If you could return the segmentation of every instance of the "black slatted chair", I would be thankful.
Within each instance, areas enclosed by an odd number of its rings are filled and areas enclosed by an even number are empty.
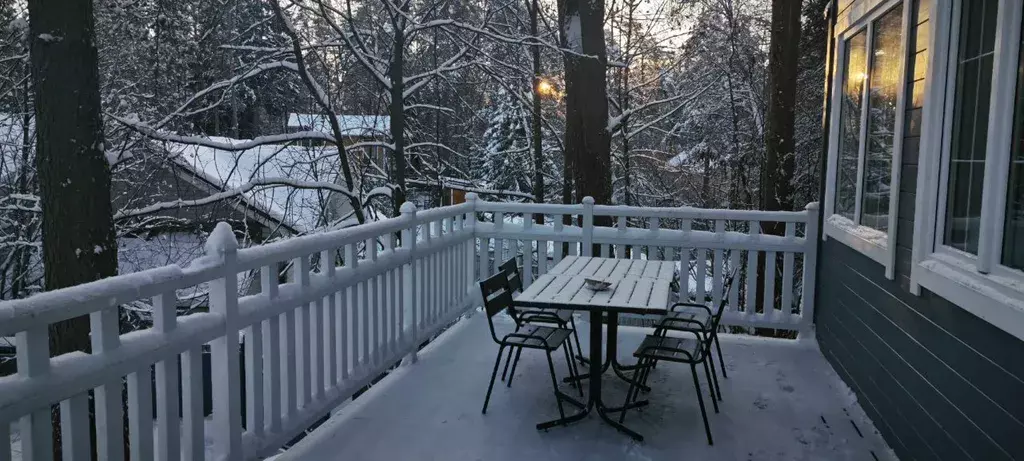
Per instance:
[[[515,322],[518,328],[528,324],[540,324],[555,325],[560,328],[571,329],[577,352],[570,352],[571,357],[577,357],[582,351],[574,320],[573,311],[565,309],[520,308],[510,307],[509,314]],[[521,292],[523,288],[523,282],[521,272],[514,257],[501,264],[498,269],[508,278],[510,288],[513,293]],[[512,362],[512,374],[514,376],[516,366],[518,362],[518,356],[512,361],[512,350],[510,349],[502,375],[502,381],[506,381],[506,376],[509,369],[509,363]],[[513,377],[509,377],[507,383],[510,387]]]
[[[517,350],[517,358],[524,349],[544,350],[548,363],[553,387],[561,419],[565,418],[562,402],[567,402],[582,408],[582,404],[562,392],[558,388],[557,379],[551,354],[559,349],[564,343],[566,347],[562,348],[566,358],[570,376],[577,377],[577,370],[569,352],[568,339],[573,332],[568,329],[535,325],[525,325],[499,338],[493,319],[496,314],[512,307],[512,292],[508,284],[508,279],[504,273],[499,273],[479,283],[492,338],[499,346],[497,355],[486,395],[482,413],[486,414],[487,408],[500,362],[506,347]]]
[[[707,335],[711,335],[718,355],[718,360],[723,378],[728,378],[725,364],[718,336],[718,327],[712,325],[714,314],[708,304],[681,302],[670,307],[668,313],[656,322],[655,335],[663,335],[666,330],[685,331],[698,331]],[[738,267],[726,278],[722,288],[722,297],[718,309],[719,317],[727,304],[730,290],[739,272]],[[715,387],[718,392],[718,400],[723,400],[718,386],[716,365],[712,357],[710,361],[710,365],[715,378]]]
[[[630,403],[637,399],[640,389],[637,383],[646,385],[651,370],[658,361],[665,361],[688,364],[691,368],[692,375],[709,445],[714,445],[697,371],[697,365],[703,366],[715,412],[719,412],[718,402],[721,398],[721,392],[714,371],[712,347],[717,340],[717,332],[724,309],[728,302],[728,294],[737,272],[735,270],[724,284],[722,299],[713,314],[706,305],[690,304],[706,309],[704,321],[684,316],[672,317],[670,321],[660,323],[653,334],[647,336],[633,354],[638,360],[638,365],[628,390],[619,422],[623,422]],[[668,336],[668,331],[683,333],[679,336]]]

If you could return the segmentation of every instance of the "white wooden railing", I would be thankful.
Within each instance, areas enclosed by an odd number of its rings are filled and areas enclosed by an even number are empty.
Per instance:
[[[477,202],[473,208],[486,220],[476,225],[476,234],[480,247],[492,249],[490,254],[480,252],[478,268],[481,278],[494,273],[499,263],[512,255],[520,255],[526,284],[568,255],[574,255],[679,261],[679,296],[690,300],[721,301],[724,276],[738,269],[738,278],[731,286],[724,323],[735,326],[805,331],[812,325],[818,226],[818,204],[812,202],[801,212],[770,212],[746,210],[717,210],[690,208],[651,208],[595,205],[588,197],[579,205],[524,204]],[[783,236],[763,234],[774,222],[784,229]],[[605,219],[612,227],[594,227],[594,219]],[[537,216],[543,216],[545,225],[535,223]],[[582,224],[578,227],[566,225],[565,221]],[[756,303],[760,290],[764,302]],[[759,257],[763,268],[758,270]]]
[[[52,448],[51,408],[59,406],[61,445],[64,459],[89,459],[93,443],[101,460],[123,459],[125,420],[132,460],[203,460],[208,439],[216,459],[249,459],[269,455],[404,358],[411,364],[420,345],[477,305],[476,279],[491,274],[505,257],[519,255],[528,282],[568,254],[588,255],[596,245],[603,256],[682,260],[680,267],[694,275],[681,277],[681,296],[718,299],[721,274],[743,266],[744,280],[732,289],[727,320],[734,325],[806,330],[811,324],[818,211],[814,203],[803,212],[768,213],[751,211],[595,206],[589,198],[579,205],[485,203],[469,193],[467,203],[419,212],[405,203],[400,217],[354,227],[240,250],[229,225],[220,223],[207,241],[206,254],[186,269],[171,265],[0,304],[0,336],[16,336],[18,374],[0,378],[0,461],[11,459],[9,425],[19,433],[23,460],[51,459]],[[49,325],[87,314],[91,323],[91,351],[49,357]],[[153,309],[153,328],[119,335],[118,305],[148,300]],[[176,290],[197,286],[209,289],[209,312],[176,317]],[[776,274],[776,255],[782,255],[782,296],[765,296],[765,308],[755,308],[752,301],[760,283],[766,293],[776,293],[775,277],[757,276],[756,257],[767,254],[764,274]],[[239,296],[238,277],[259,274],[259,293]],[[204,419],[203,382],[212,381],[212,419]],[[785,236],[759,234],[763,222],[785,222]],[[89,398],[95,405],[96,438],[90,436]],[[204,377],[202,354],[210,353],[211,374]],[[594,219],[612,219],[615,227],[594,227]],[[280,282],[281,267],[289,267],[287,281]],[[539,214],[545,217],[544,226],[532,222]],[[562,224],[568,215],[580,226]]]

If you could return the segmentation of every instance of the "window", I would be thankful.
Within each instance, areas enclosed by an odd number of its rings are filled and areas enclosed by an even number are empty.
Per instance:
[[[928,70],[928,78],[936,82],[924,97],[938,103],[925,105],[918,183],[911,282],[913,291],[923,287],[1024,340],[1024,153],[1024,47],[1022,33],[1024,2],[999,0],[935,0],[931,13],[946,18],[934,32],[938,46],[930,50],[934,65]]]
[[[905,54],[904,3],[890,1],[838,36],[841,50],[839,76],[834,93],[833,119],[838,121],[832,129],[830,148],[828,195],[826,203],[826,233],[861,251],[887,266],[887,274],[891,273],[893,254],[888,245],[892,226],[896,186],[894,165],[902,139],[903,102],[907,61]]]
[[[953,109],[953,127],[948,168],[943,243],[958,250],[977,255],[980,232],[982,191],[984,180],[995,34],[995,22],[998,0],[973,0],[964,2],[962,16],[956,70],[956,91]]]
[[[1024,54],[1018,59],[1017,82],[1015,100],[1015,109],[1013,135],[1011,147],[1012,151],[1009,166],[1009,180],[1007,184],[1007,193],[1002,246],[1002,265],[1017,269],[1024,269]],[[1021,54],[1024,52],[1024,46],[1020,46]],[[1022,34],[1022,45],[1024,45],[1024,34]]]

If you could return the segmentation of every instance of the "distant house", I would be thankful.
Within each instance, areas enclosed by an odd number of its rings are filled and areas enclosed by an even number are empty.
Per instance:
[[[390,117],[385,115],[338,115],[336,117],[342,134],[345,138],[342,143],[347,146],[352,144],[377,141],[386,142],[390,133]],[[309,114],[289,113],[285,130],[289,133],[295,133],[305,131],[315,131],[333,134],[329,118],[322,114]],[[374,146],[358,149],[361,154],[354,157],[360,168],[371,164],[376,165],[386,172],[387,166],[388,150],[382,146]],[[307,146],[322,145],[323,142],[310,140],[302,143]]]

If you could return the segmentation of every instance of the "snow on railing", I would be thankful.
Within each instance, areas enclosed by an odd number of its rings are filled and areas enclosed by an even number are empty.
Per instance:
[[[16,336],[18,374],[0,378],[0,461],[11,458],[7,427],[17,427],[23,460],[48,459],[52,451],[51,408],[59,407],[60,442],[65,459],[88,458],[93,443],[100,459],[122,460],[126,420],[131,459],[249,459],[271,454],[404,358],[414,363],[418,346],[477,305],[476,279],[494,273],[504,257],[519,256],[527,283],[569,254],[678,260],[680,298],[720,300],[722,275],[741,267],[741,282],[733,284],[726,321],[739,326],[807,330],[812,320],[818,205],[810,204],[804,212],[778,212],[597,206],[587,197],[582,205],[492,203],[467,193],[468,203],[418,212],[412,204],[404,204],[400,217],[327,233],[312,235],[240,250],[229,225],[220,223],[208,239],[205,255],[187,268],[171,266],[120,276],[0,304],[0,337]],[[49,325],[86,314],[90,317],[92,351],[49,357]],[[119,335],[118,305],[152,300],[154,328]],[[176,290],[202,284],[210,286],[210,312],[176,317]],[[239,296],[238,275],[259,273],[258,293]],[[95,406],[95,440],[90,437],[89,398]],[[775,225],[785,229],[782,236],[764,234],[760,229]],[[212,402],[204,402],[203,382],[212,381]],[[203,354],[210,355],[209,376],[204,376]],[[212,403],[212,419],[205,419],[204,403]],[[281,268],[288,268],[287,280],[282,283]],[[781,261],[780,288],[775,278]]]
[[[131,460],[207,458],[246,459],[269,455],[405,357],[414,362],[418,346],[470,309],[476,300],[472,205],[466,204],[417,212],[413,204],[404,204],[401,217],[331,232],[239,250],[230,226],[221,222],[208,239],[205,256],[185,269],[172,266],[117,277],[0,304],[0,336],[16,336],[18,374],[0,378],[0,461],[11,457],[9,426],[16,421],[23,460],[50,459],[52,451],[51,407],[59,404],[61,445],[64,459],[90,458],[89,399],[95,401],[96,449],[100,460],[123,460],[125,408]],[[49,358],[49,325],[83,315],[90,315],[92,350]],[[118,305],[152,298],[154,328],[118,335]],[[209,282],[210,312],[176,317],[175,290]],[[211,354],[212,420],[204,421],[202,354]],[[238,274],[251,271],[260,273],[260,292],[249,296],[238,296]],[[279,283],[281,267],[291,267],[287,283]],[[127,406],[122,403],[123,382],[127,382]],[[214,446],[211,454],[205,451],[208,438]]]
[[[818,226],[818,204],[810,203],[803,212],[771,212],[748,210],[721,210],[689,208],[662,208],[595,205],[588,196],[581,205],[521,204],[478,201],[474,207],[486,222],[477,223],[476,234],[480,247],[490,249],[478,255],[480,278],[494,273],[501,261],[513,255],[521,256],[525,282],[529,282],[568,255],[576,255],[677,261],[678,289],[680,300],[721,302],[723,277],[738,269],[738,279],[731,287],[723,323],[736,326],[806,331],[812,324]],[[774,226],[782,231],[780,236],[765,234]],[[604,221],[605,227],[594,225],[595,220]],[[543,217],[543,224],[537,224],[537,217]]]

